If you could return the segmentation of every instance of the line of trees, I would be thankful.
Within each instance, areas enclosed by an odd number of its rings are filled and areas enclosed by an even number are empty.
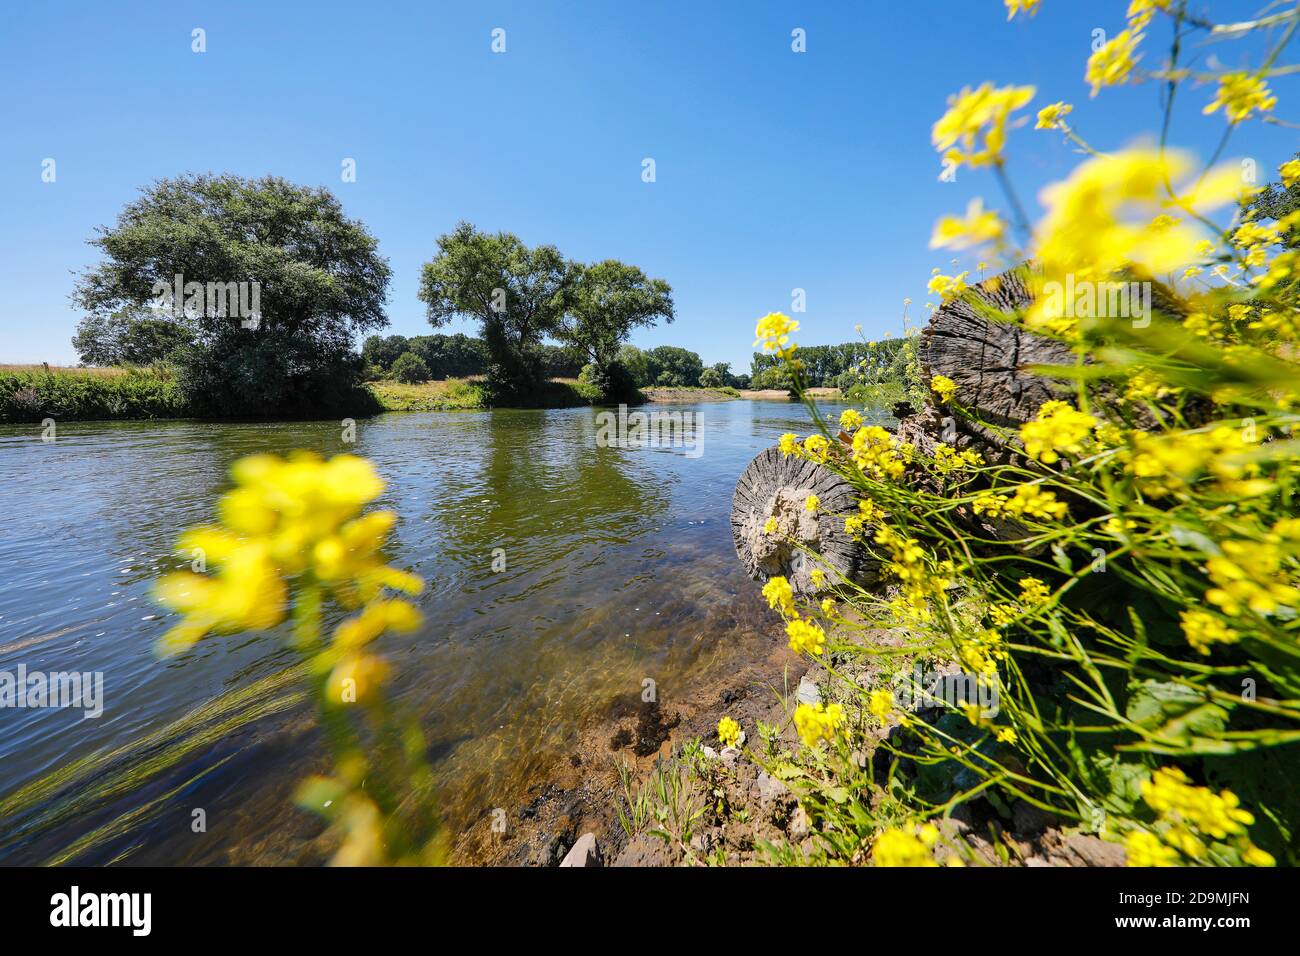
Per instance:
[[[806,384],[815,387],[836,387],[846,391],[863,382],[879,382],[902,374],[908,339],[904,336],[872,342],[859,341],[823,346],[800,346],[798,356],[803,365]],[[751,365],[751,387],[757,389],[782,389],[790,387],[789,375],[783,368],[784,363],[773,355],[754,352]]]

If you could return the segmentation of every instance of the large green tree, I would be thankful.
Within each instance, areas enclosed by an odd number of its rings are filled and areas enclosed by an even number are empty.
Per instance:
[[[135,311],[128,307],[109,313],[95,313],[82,318],[72,342],[82,364],[93,366],[147,365],[171,360],[182,347],[192,343],[195,331],[187,321],[155,316],[147,312]]]
[[[690,387],[698,386],[700,377],[704,369],[703,362],[698,354],[683,348],[674,346],[659,346],[646,353],[650,367],[650,373],[654,384],[665,386]]]
[[[162,289],[183,283],[187,317],[195,329],[194,343],[180,349],[177,358],[182,386],[195,412],[223,415],[328,414],[357,407],[362,363],[353,346],[355,335],[387,324],[383,308],[391,270],[364,224],[346,217],[337,199],[327,189],[298,186],[278,177],[250,179],[229,175],[200,174],[158,180],[125,207],[112,227],[101,227],[90,242],[104,254],[104,261],[79,276],[72,300],[93,315],[156,305]],[[223,291],[236,283],[257,293],[240,302],[257,301],[256,314],[233,313]],[[208,294],[191,299],[190,287]]]
[[[654,325],[660,319],[672,323],[674,316],[674,305],[670,286],[666,281],[647,277],[641,269],[615,260],[606,260],[595,264],[573,267],[575,280],[569,309],[562,319],[556,334],[561,340],[582,351],[593,367],[588,379],[607,397],[619,397],[636,387],[631,374],[618,363],[619,350],[634,328]]]
[[[488,376],[489,388],[495,396],[523,395],[540,385],[544,373],[541,340],[555,332],[571,301],[575,274],[556,247],[548,245],[529,247],[512,233],[481,233],[473,225],[461,221],[454,231],[438,238],[438,254],[423,266],[418,297],[425,303],[428,321],[436,329],[459,317],[478,320],[490,357]]]

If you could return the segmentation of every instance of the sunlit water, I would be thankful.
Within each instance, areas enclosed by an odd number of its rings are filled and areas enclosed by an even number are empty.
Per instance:
[[[173,546],[181,530],[209,519],[232,462],[244,454],[308,448],[327,455],[351,451],[371,458],[389,484],[379,504],[399,513],[389,562],[420,574],[430,586],[419,599],[427,618],[421,632],[381,642],[394,669],[391,690],[399,705],[423,723],[451,829],[477,825],[495,807],[512,807],[574,744],[580,729],[652,678],[662,700],[768,650],[780,636],[733,551],[728,515],[735,482],[751,457],[785,431],[807,432],[807,412],[794,403],[736,401],[646,408],[699,415],[699,449],[598,447],[596,412],[590,409],[390,414],[358,423],[355,443],[345,444],[337,423],[224,424],[189,422],[63,424],[53,442],[40,441],[38,426],[0,428],[0,585],[0,670],[103,672],[104,714],[89,720],[76,710],[0,709],[0,810],[0,862],[250,863],[319,862],[319,822],[292,804],[294,788],[305,774],[326,769],[308,705],[295,697],[293,682],[256,694],[238,719],[188,725],[180,757],[154,734],[204,704],[280,672],[293,661],[282,632],[209,638],[181,658],[160,662],[152,649],[170,620],[148,597],[152,579],[184,562]],[[22,788],[93,754],[109,755],[93,769],[31,799]],[[494,549],[504,549],[505,571],[493,571]],[[204,811],[206,832],[194,832],[194,809]]]

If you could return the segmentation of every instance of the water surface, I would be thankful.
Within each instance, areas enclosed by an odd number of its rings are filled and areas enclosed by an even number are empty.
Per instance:
[[[0,862],[260,863],[319,862],[319,822],[291,805],[294,788],[305,774],[325,769],[311,714],[293,682],[276,678],[293,660],[281,632],[209,638],[183,657],[161,662],[152,651],[170,618],[149,601],[150,583],[184,561],[172,548],[181,530],[209,519],[232,462],[245,454],[308,448],[325,455],[350,452],[370,457],[389,484],[379,504],[398,513],[389,562],[420,574],[430,587],[419,599],[427,619],[421,631],[381,642],[394,671],[390,692],[425,728],[452,831],[480,824],[493,807],[516,807],[532,784],[572,748],[580,729],[652,678],[662,699],[768,650],[780,636],[733,553],[728,513],[735,481],[751,457],[786,431],[808,432],[807,411],[795,403],[736,401],[646,408],[700,416],[700,449],[598,447],[596,410],[586,409],[394,413],[358,422],[355,443],[345,443],[338,423],[227,424],[185,421],[63,424],[54,442],[40,441],[37,427],[0,426],[0,473],[5,505],[0,538],[0,670],[98,671],[104,674],[104,714],[96,720],[66,709],[0,709],[0,811]],[[182,725],[184,734],[164,741],[157,733],[214,699],[222,703]],[[193,832],[194,809],[205,812],[206,832]],[[101,760],[64,780],[79,758]],[[505,571],[492,570],[497,548],[504,550]]]

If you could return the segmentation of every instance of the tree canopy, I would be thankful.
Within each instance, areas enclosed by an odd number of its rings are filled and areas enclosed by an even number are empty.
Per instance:
[[[106,316],[123,309],[144,310],[165,296],[172,309],[157,316],[164,321],[190,322],[194,339],[175,353],[187,398],[199,413],[260,415],[330,411],[356,400],[361,364],[353,349],[354,335],[388,324],[384,311],[390,268],[364,224],[346,217],[337,199],[327,189],[298,186],[278,177],[251,179],[230,175],[200,174],[157,180],[124,207],[113,227],[100,227],[90,243],[103,252],[104,260],[78,277],[72,300],[93,316]],[[230,308],[238,285],[240,312]],[[183,307],[171,290],[183,290]]]

